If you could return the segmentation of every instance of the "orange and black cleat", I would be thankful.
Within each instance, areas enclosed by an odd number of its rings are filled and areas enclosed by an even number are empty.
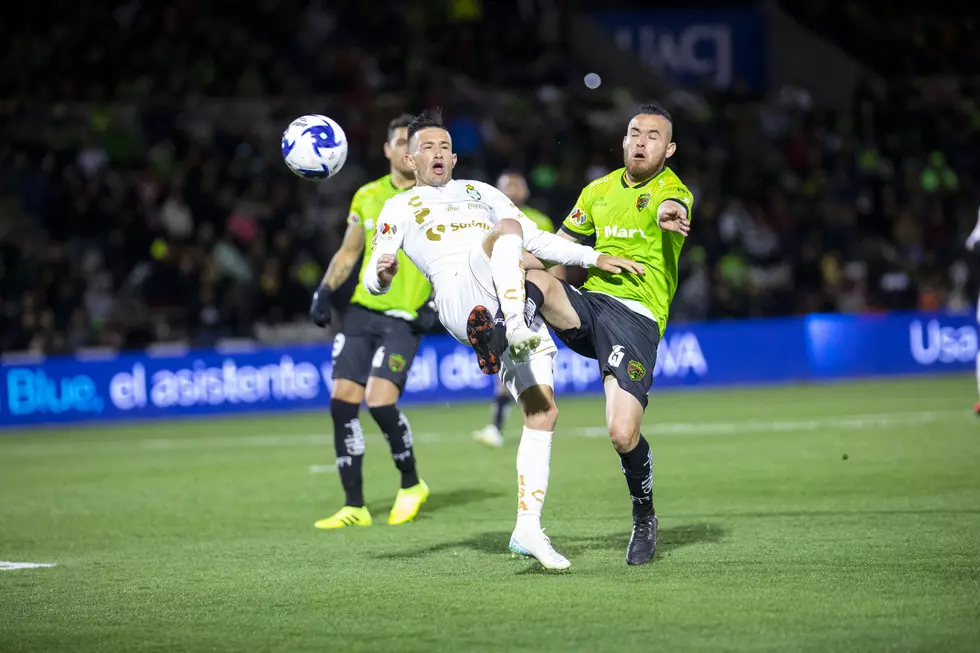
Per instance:
[[[484,374],[490,375],[498,373],[500,369],[501,357],[507,346],[504,328],[502,324],[496,324],[494,318],[485,306],[477,306],[470,313],[467,323],[467,338],[477,356],[479,367]]]

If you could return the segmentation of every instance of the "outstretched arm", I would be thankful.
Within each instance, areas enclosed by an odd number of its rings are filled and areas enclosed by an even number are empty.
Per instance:
[[[399,220],[397,214],[386,206],[379,217],[374,236],[372,256],[363,272],[362,284],[373,295],[385,294],[390,287],[392,279],[398,270],[397,253],[401,246],[405,235],[403,226]]]

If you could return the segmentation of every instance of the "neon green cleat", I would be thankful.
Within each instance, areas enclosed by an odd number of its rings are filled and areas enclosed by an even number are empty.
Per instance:
[[[330,517],[315,522],[314,526],[319,529],[334,529],[343,528],[351,526],[368,526],[372,525],[372,519],[368,509],[364,507],[344,506],[336,513]]]
[[[395,503],[389,515],[388,523],[392,525],[403,524],[414,519],[417,515],[422,504],[425,503],[430,494],[428,486],[420,479],[419,483],[411,487],[400,489],[396,497]]]

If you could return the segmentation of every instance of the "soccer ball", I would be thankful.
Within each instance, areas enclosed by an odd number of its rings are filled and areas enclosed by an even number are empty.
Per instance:
[[[348,152],[348,143],[344,131],[334,120],[322,115],[306,115],[294,120],[283,133],[281,146],[283,159],[290,170],[297,175],[306,179],[319,180],[328,178],[338,173],[345,163]]]

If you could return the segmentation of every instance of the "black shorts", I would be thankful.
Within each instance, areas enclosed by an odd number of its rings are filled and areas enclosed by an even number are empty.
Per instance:
[[[420,337],[414,334],[408,322],[399,318],[385,315],[352,303],[346,311],[341,332],[337,334],[334,341],[332,378],[352,381],[362,386],[366,385],[369,377],[383,378],[395,384],[400,390],[404,389],[410,368],[420,343]]]
[[[620,386],[636,398],[645,410],[653,380],[653,375],[660,338],[660,330],[656,322],[631,310],[622,303],[607,295],[573,287],[563,281],[563,286],[570,302],[580,319],[582,325],[578,328],[555,332],[559,339],[573,351],[581,355],[598,361],[603,378],[607,375],[615,376]]]

